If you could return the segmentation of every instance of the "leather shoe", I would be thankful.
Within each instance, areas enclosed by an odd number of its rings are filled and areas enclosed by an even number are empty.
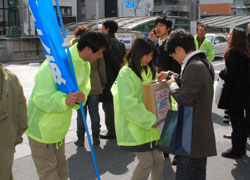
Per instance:
[[[106,135],[100,135],[100,138],[103,139],[116,139],[116,137],[117,136],[108,134]]]
[[[222,155],[222,157],[234,159],[237,159],[242,157],[242,153],[235,152],[231,149],[228,149],[228,150],[224,152],[220,155]]]
[[[98,138],[93,138],[93,144],[96,145],[100,145],[100,139]]]
[[[223,135],[224,138],[228,139],[232,139],[232,136],[230,135]]]
[[[84,139],[78,139],[74,144],[78,147],[84,147]]]

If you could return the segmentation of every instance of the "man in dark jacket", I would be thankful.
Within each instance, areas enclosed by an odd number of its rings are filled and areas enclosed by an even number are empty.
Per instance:
[[[125,54],[125,47],[123,43],[120,40],[116,39],[114,33],[116,33],[118,29],[118,25],[115,21],[111,20],[107,20],[103,23],[101,31],[105,34],[106,34],[109,40],[110,44],[110,48],[104,51],[103,55],[106,67],[107,81],[107,83],[100,98],[100,99],[103,103],[103,108],[105,115],[105,122],[108,132],[106,135],[100,135],[100,138],[105,139],[114,139],[116,138],[115,134],[114,121],[114,117],[113,98],[110,90],[118,74],[120,69],[123,62],[123,58]]]
[[[212,120],[212,110],[213,92],[214,70],[212,65],[206,58],[205,53],[199,50],[195,50],[194,38],[191,33],[181,29],[173,31],[168,39],[166,46],[167,52],[172,55],[177,62],[185,66],[180,79],[175,79],[174,76],[170,76],[173,72],[161,72],[158,77],[158,80],[163,80],[169,76],[172,78],[166,82],[167,85],[170,89],[170,93],[181,107],[188,106],[193,107],[192,131],[191,140],[191,151],[189,156],[183,156],[181,155],[177,157],[177,163],[176,180],[206,180],[206,172],[207,156],[216,156],[216,150],[215,137]]]
[[[156,48],[155,57],[156,55],[155,62],[156,67],[157,65],[158,71],[158,72],[171,70],[172,71],[176,73],[180,73],[181,69],[181,67],[165,50],[164,52],[164,47],[171,31],[172,22],[169,18],[165,17],[160,17],[155,20],[154,28],[150,34],[148,38],[155,42],[154,43]],[[159,37],[156,39],[154,38]]]
[[[0,180],[8,180],[13,179],[12,174],[12,167],[14,156],[15,146],[23,141],[22,136],[25,131],[28,127],[27,120],[27,112],[26,101],[23,93],[23,89],[17,77],[12,73],[6,69],[2,67],[0,62],[0,163]]]

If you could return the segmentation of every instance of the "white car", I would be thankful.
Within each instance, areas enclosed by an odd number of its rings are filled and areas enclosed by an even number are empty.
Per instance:
[[[227,39],[225,35],[221,34],[216,34],[208,33],[204,36],[213,43],[212,44],[212,45],[215,50],[215,57],[223,57],[228,45],[227,43]]]

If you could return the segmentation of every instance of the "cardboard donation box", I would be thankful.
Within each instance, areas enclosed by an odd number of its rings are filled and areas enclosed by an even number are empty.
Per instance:
[[[143,84],[143,98],[145,106],[148,110],[157,116],[157,120],[162,120],[166,118],[167,112],[171,107],[170,105],[169,94],[169,90],[166,85],[166,81],[160,82],[154,81],[152,82]]]

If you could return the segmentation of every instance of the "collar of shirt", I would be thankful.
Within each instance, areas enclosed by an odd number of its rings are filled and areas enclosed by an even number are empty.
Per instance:
[[[158,44],[160,47],[162,44],[168,37],[165,38],[161,40],[159,37]]]

